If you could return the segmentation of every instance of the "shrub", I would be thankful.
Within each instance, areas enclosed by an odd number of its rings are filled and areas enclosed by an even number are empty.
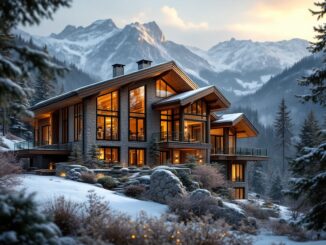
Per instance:
[[[143,185],[131,185],[127,187],[124,192],[126,196],[132,197],[137,198],[135,197],[140,197],[146,190],[145,186]]]
[[[50,244],[56,245],[61,243],[59,240],[61,233],[58,227],[53,223],[46,219],[46,216],[39,211],[36,204],[33,199],[34,195],[31,194],[27,195],[22,191],[18,192],[4,192],[0,190],[0,244],[33,244],[37,245]]]
[[[194,179],[201,183],[202,187],[206,189],[211,190],[215,188],[224,187],[225,185],[225,179],[223,175],[220,171],[217,166],[203,165],[199,166],[197,166],[193,171],[193,173]]]
[[[112,189],[116,187],[117,187],[117,181],[113,178],[110,176],[107,176],[103,177],[97,180],[98,184],[99,183],[104,187],[102,188],[108,189]]]
[[[76,235],[76,231],[78,231],[80,223],[80,218],[79,216],[81,205],[70,200],[67,200],[62,196],[48,202],[44,211],[47,215],[51,217],[52,219],[61,230],[64,236],[65,235],[72,235],[70,234]]]
[[[274,234],[284,236],[286,235],[287,236],[292,240],[299,241],[303,241],[307,240],[307,235],[305,231],[301,228],[297,226],[285,223],[286,222],[272,221],[271,225],[271,229]]]
[[[10,188],[14,186],[19,184],[20,182],[17,176],[21,171],[21,169],[16,161],[16,160],[13,154],[7,153],[0,153],[0,188]]]
[[[188,174],[184,171],[175,171],[176,175],[180,180],[185,187],[186,187],[187,191],[191,191],[195,190],[193,188],[193,183],[190,175]]]
[[[96,182],[96,175],[90,172],[82,172],[80,177],[81,181],[86,183],[95,184]]]
[[[262,220],[267,219],[270,217],[278,218],[279,216],[279,215],[276,211],[272,209],[262,208],[256,205],[252,204],[241,204],[241,205],[249,217],[250,216]]]

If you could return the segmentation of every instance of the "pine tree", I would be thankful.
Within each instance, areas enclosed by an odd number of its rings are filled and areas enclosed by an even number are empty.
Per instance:
[[[37,74],[39,78],[45,76],[53,77],[57,74],[61,74],[65,69],[51,62],[49,56],[44,52],[30,48],[18,42],[18,38],[12,35],[12,31],[20,25],[27,26],[38,25],[42,19],[51,19],[53,14],[61,7],[69,7],[71,0],[40,0],[30,1],[10,0],[0,1],[0,92],[0,107],[15,113],[20,116],[31,116],[28,99],[31,94],[31,84],[34,78],[32,74]]]
[[[265,194],[265,176],[263,171],[262,164],[258,162],[253,165],[253,170],[251,176],[250,174],[251,182],[250,180],[251,185],[251,189],[256,193],[263,195]]]
[[[37,206],[33,199],[34,198],[33,194],[25,195],[23,191],[17,192],[11,192],[0,190],[0,244],[33,244],[37,245],[50,244],[56,245],[62,244],[60,240],[61,232],[59,228],[55,224],[51,222],[39,211]]]
[[[304,148],[304,154],[290,162],[290,168],[294,177],[289,181],[289,190],[285,193],[295,200],[298,200],[298,207],[295,209],[309,208],[309,211],[305,214],[301,222],[307,225],[308,229],[322,230],[326,231],[326,156],[326,143],[325,142],[315,148]],[[326,138],[325,134],[323,137]]]
[[[316,68],[311,75],[302,78],[302,80],[299,80],[299,85],[307,87],[310,89],[310,94],[306,95],[298,96],[304,101],[311,101],[314,103],[318,103],[325,107],[326,105],[326,82],[325,84],[326,76],[326,68],[325,67],[321,68]],[[311,42],[310,51],[313,53],[321,53],[325,56],[326,48],[326,24],[322,24],[313,28],[316,33],[315,38],[317,41],[315,42]],[[313,15],[317,16],[317,20],[322,19],[326,13],[326,0],[314,3],[315,6],[319,8],[319,10],[309,10]],[[326,59],[324,59],[323,62],[326,63]]]
[[[154,138],[156,137],[152,137],[150,145],[150,156],[152,160],[152,164],[151,164],[152,166],[159,165],[160,161],[160,152],[159,145],[156,139]]]
[[[300,151],[305,147],[314,147],[318,146],[321,142],[321,139],[319,134],[320,132],[320,127],[317,120],[312,110],[308,115],[306,119],[304,121],[299,135],[300,139],[299,143],[296,146],[298,154],[300,154]]]
[[[84,160],[80,145],[79,144],[75,144],[73,147],[71,152],[68,158],[69,158],[69,161],[74,162],[78,164],[83,164],[84,162]]]
[[[287,108],[284,98],[283,98],[280,104],[276,117],[274,124],[275,133],[277,138],[278,138],[279,142],[277,146],[281,148],[282,152],[282,173],[284,174],[287,169],[285,165],[285,160],[287,157],[287,152],[289,149],[291,145],[291,141],[292,133],[291,131],[293,126],[291,121],[290,113]]]
[[[281,179],[279,175],[276,175],[272,180],[271,187],[269,192],[269,196],[272,200],[281,201],[283,197],[282,191],[283,189],[282,183]]]
[[[100,152],[98,146],[95,144],[93,144],[87,153],[87,161],[85,163],[88,167],[92,168],[96,168],[99,162],[98,157],[99,159]]]

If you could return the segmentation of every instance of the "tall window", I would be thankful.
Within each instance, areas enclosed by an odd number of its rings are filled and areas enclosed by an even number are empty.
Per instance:
[[[135,89],[129,91],[129,140],[132,141],[145,141],[146,137],[146,102],[145,86],[142,86]]]
[[[74,141],[80,141],[82,136],[83,121],[82,114],[82,103],[79,103],[74,105]]]
[[[243,182],[245,181],[244,176],[244,168],[243,164],[235,163],[233,163],[232,166],[232,170],[231,181],[236,182]]]
[[[104,160],[106,163],[110,163],[114,164],[119,163],[120,159],[119,148],[117,147],[99,147],[99,155],[98,159],[100,160]]]
[[[65,144],[63,143],[68,143],[68,135],[69,129],[68,131],[69,120],[68,122],[69,114],[69,107],[66,107],[62,109],[62,143]]]
[[[160,140],[167,141],[178,141],[180,137],[180,133],[179,126],[180,128],[179,121],[179,110],[177,109],[173,109],[168,110],[165,110],[161,111],[160,119]]]
[[[48,125],[43,126],[41,128],[42,136],[41,140],[42,138],[42,145],[49,145],[50,143],[50,126]]]
[[[245,189],[242,187],[238,187],[234,188],[234,198],[237,199],[244,199],[245,197]]]
[[[142,167],[145,163],[145,151],[147,150],[140,148],[130,148],[129,151],[129,165],[134,166]]]
[[[175,90],[164,81],[160,79],[156,81],[156,96],[165,98],[170,96],[176,94]]]
[[[97,97],[97,140],[119,140],[119,95],[118,91],[114,91],[105,95]]]

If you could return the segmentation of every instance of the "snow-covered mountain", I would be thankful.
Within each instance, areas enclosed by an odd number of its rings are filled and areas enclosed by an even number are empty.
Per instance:
[[[69,25],[60,33],[47,36],[31,36],[23,31],[18,32],[22,37],[28,39],[32,38],[34,43],[40,46],[46,45],[50,53],[59,59],[75,65],[80,69],[99,79],[106,79],[112,76],[111,64],[122,63],[126,65],[126,71],[136,70],[136,61],[143,58],[152,60],[154,64],[174,60],[196,81],[201,85],[210,83],[218,86],[227,96],[231,100],[238,96],[253,93],[258,89],[273,75],[277,74],[285,68],[290,66],[308,54],[306,48],[309,42],[299,39],[277,42],[255,42],[248,40],[241,41],[233,39],[218,44],[206,51],[176,43],[165,39],[164,35],[158,25],[154,22],[142,24],[136,22],[119,29],[111,19],[98,20],[86,27],[77,27]]]

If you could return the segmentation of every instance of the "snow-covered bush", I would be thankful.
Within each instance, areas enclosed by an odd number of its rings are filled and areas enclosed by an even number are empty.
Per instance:
[[[131,197],[139,197],[143,194],[145,193],[146,189],[147,188],[143,185],[129,185],[129,187],[128,185],[124,191],[125,195]]]
[[[18,184],[19,184],[19,179],[17,178],[17,174],[20,173],[21,169],[16,162],[15,158],[12,154],[8,153],[0,153],[0,188],[10,188]]]
[[[217,166],[204,165],[200,165],[200,166],[195,167],[192,173],[194,177],[194,179],[200,183],[202,188],[206,189],[211,190],[215,188],[224,187],[225,185],[225,180],[224,176],[219,170]]]
[[[31,244],[36,245],[57,244],[61,244],[60,239],[61,233],[58,227],[53,223],[46,219],[46,216],[40,213],[33,199],[33,194],[26,195],[23,191],[19,192],[11,192],[11,193],[0,191],[0,244],[6,245],[9,244]]]
[[[80,176],[80,180],[83,182],[93,184],[97,183],[96,182],[96,175],[94,173],[88,172],[82,172]]]
[[[64,196],[62,196],[48,202],[45,206],[44,213],[48,216],[52,218],[52,219],[55,223],[61,230],[64,236],[65,235],[76,235],[78,230],[80,227],[80,211],[81,205],[70,200],[65,199]]]
[[[118,183],[119,182],[110,176],[107,176],[100,178],[96,181],[104,187],[102,188],[108,189],[112,189],[116,187],[117,187]]]

